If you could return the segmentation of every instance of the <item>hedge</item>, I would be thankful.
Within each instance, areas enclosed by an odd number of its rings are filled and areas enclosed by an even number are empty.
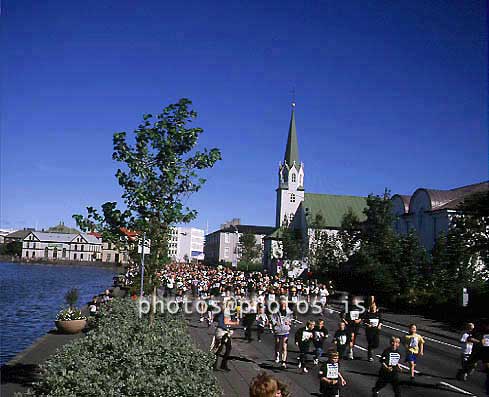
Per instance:
[[[162,396],[170,397],[197,396],[213,397],[222,395],[212,371],[212,356],[196,348],[187,332],[185,322],[182,316],[169,314],[158,314],[151,328],[146,318],[139,319],[135,303],[125,299],[115,299],[103,306],[86,336],[66,345],[43,365],[41,380],[34,387],[35,394],[39,395],[64,397],[71,396]]]

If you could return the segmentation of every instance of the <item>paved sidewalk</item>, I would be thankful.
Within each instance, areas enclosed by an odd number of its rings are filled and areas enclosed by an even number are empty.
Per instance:
[[[28,348],[16,356],[0,369],[1,379],[0,395],[3,397],[20,396],[28,390],[39,374],[39,365],[43,363],[61,347],[66,344],[78,338],[83,337],[83,333],[72,335],[60,334],[55,331],[51,332],[41,337]]]

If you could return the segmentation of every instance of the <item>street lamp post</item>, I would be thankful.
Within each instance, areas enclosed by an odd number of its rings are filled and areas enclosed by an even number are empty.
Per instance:
[[[145,247],[145,239],[146,233],[144,230],[143,234],[142,245],[142,250],[141,269],[141,277],[140,294],[140,298],[141,300],[143,296],[144,280],[144,269]]]

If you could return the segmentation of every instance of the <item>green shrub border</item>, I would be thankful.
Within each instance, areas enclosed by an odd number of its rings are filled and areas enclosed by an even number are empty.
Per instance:
[[[172,397],[197,396],[216,397],[222,394],[212,370],[213,356],[197,348],[188,334],[183,316],[166,313],[157,315],[154,323],[151,327],[147,318],[139,319],[135,302],[125,299],[115,299],[103,306],[91,324],[86,337],[78,339],[62,348],[43,365],[41,379],[34,387],[35,395],[67,397],[68,396],[159,396]]]

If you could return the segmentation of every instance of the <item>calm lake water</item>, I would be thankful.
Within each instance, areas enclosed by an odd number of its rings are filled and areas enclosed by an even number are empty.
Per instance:
[[[82,306],[94,296],[112,285],[112,279],[116,272],[112,269],[84,266],[33,264],[17,264],[0,262],[0,314],[1,318],[0,335],[0,364],[4,364],[12,358],[19,352],[31,345],[36,339],[55,327],[54,322],[58,310],[64,306],[64,295],[70,288],[78,288],[80,297],[78,306]]]

